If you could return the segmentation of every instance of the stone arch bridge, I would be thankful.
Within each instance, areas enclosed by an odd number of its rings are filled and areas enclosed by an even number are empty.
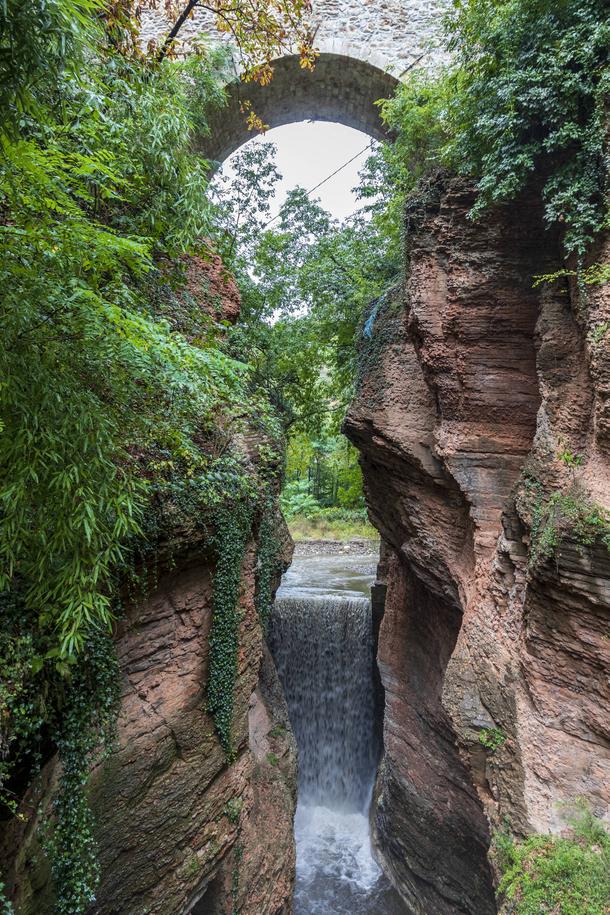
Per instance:
[[[252,136],[240,109],[243,101],[249,101],[257,114],[270,128],[305,119],[338,122],[358,129],[378,140],[386,134],[375,101],[391,96],[399,80],[408,68],[420,62],[429,65],[441,57],[435,46],[438,39],[440,19],[448,0],[315,0],[311,20],[316,32],[316,47],[320,54],[314,72],[301,70],[297,55],[287,55],[274,62],[274,78],[269,86],[240,82],[238,77],[228,87],[229,105],[211,119],[211,136],[201,143],[201,149],[210,160],[222,161]],[[196,8],[194,17],[183,24],[180,37],[187,40],[204,33],[214,36],[215,32],[212,15],[208,11]],[[161,10],[148,13],[143,23],[142,39],[160,38],[167,32],[169,25]]]

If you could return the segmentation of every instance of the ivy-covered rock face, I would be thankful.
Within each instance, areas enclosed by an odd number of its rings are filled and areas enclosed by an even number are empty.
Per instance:
[[[181,490],[166,493],[151,518],[148,550],[125,586],[124,610],[116,628],[115,647],[108,638],[93,646],[82,675],[76,670],[67,693],[57,741],[60,753],[42,768],[42,781],[33,784],[19,809],[28,818],[14,821],[0,843],[8,895],[14,897],[20,914],[87,911],[95,894],[95,912],[111,914],[120,898],[124,913],[164,913],[186,909],[190,901],[205,891],[212,900],[219,891],[249,906],[249,892],[255,893],[257,912],[275,911],[290,898],[294,868],[293,818],[296,787],[296,754],[279,688],[272,689],[273,662],[267,657],[263,681],[259,682],[265,610],[290,555],[277,507],[277,463],[269,460],[271,440],[253,433],[239,459],[240,474],[231,476],[235,498],[207,513]],[[101,724],[115,721],[118,685],[122,688],[115,735],[108,731],[109,756],[101,758],[96,745]]]
[[[418,179],[443,166],[476,182],[477,195],[470,214],[475,218],[490,206],[516,199],[534,180],[541,183],[545,223],[561,228],[565,251],[582,261],[608,220],[607,113],[609,83],[608,52],[610,29],[605,0],[506,0],[476,0],[451,4],[443,26],[450,55],[445,68],[414,69],[394,97],[382,107],[389,125],[399,136],[388,157],[395,183],[410,192]],[[607,281],[609,268],[603,258],[591,275],[601,272]]]
[[[242,580],[242,568],[247,543],[252,533],[253,507],[244,501],[218,511],[214,519],[214,545],[216,556],[213,590],[213,621],[209,639],[210,653],[208,680],[208,710],[213,716],[218,735],[229,762],[233,762],[236,754],[232,733],[234,712],[234,698],[238,668],[238,653],[240,610],[238,605]]]
[[[214,512],[233,501],[247,503],[251,523],[240,532],[242,557],[257,512],[274,491],[276,477],[259,472],[242,445],[248,436],[274,440],[279,423],[263,391],[249,377],[246,365],[227,354],[226,325],[238,317],[240,295],[207,239],[213,222],[207,192],[207,166],[192,148],[192,135],[206,130],[206,112],[223,101],[224,55],[210,50],[181,61],[157,61],[135,52],[130,3],[107,7],[96,0],[36,1],[25,18],[20,4],[9,2],[2,11],[0,208],[1,212],[0,278],[3,290],[0,403],[0,601],[0,817],[30,816],[32,807],[19,805],[29,784],[49,760],[59,758],[50,806],[37,836],[39,859],[48,858],[58,913],[81,913],[91,905],[100,877],[92,817],[86,801],[86,778],[111,727],[119,684],[111,637],[126,608],[149,594],[169,560],[212,540]],[[229,629],[215,640],[209,693],[227,752],[231,755],[231,722],[238,647],[240,561],[234,549],[233,577],[219,570],[218,582],[231,580],[229,602],[218,597],[215,632],[230,617]],[[15,891],[27,899],[31,889],[44,911],[38,889],[28,885]],[[15,849],[8,844],[2,856],[11,863]]]

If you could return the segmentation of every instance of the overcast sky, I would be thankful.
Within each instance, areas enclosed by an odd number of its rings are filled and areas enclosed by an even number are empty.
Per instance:
[[[272,203],[272,217],[276,213],[289,190],[298,185],[309,190],[370,144],[368,135],[342,125],[318,121],[291,124],[269,130],[263,137],[256,137],[251,142],[274,142],[278,149],[276,164],[284,179],[277,186],[276,195]],[[343,219],[360,206],[351,189],[358,184],[358,171],[365,164],[368,150],[312,194],[312,198],[320,198],[323,206],[337,218]],[[231,156],[223,165],[222,170],[231,174]]]

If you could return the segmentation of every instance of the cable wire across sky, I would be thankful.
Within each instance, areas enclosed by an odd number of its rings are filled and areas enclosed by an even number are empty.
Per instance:
[[[305,195],[309,198],[312,194],[353,162],[367,151],[367,150],[372,149],[374,141],[372,140],[357,153],[343,163],[331,173],[313,187],[305,191]],[[264,230],[281,215],[281,210],[276,214],[261,227]]]

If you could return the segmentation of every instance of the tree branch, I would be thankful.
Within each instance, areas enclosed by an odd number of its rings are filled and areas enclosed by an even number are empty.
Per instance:
[[[207,10],[211,14],[224,20],[237,45],[241,51],[241,46],[229,17],[220,7],[211,6],[198,0],[189,0],[187,5],[174,24],[165,39],[158,55],[158,62],[161,63],[166,56],[173,42],[177,37],[180,30],[187,19],[195,7]]]
[[[192,11],[198,3],[198,0],[188,0],[188,3],[172,27],[165,39],[159,53],[158,58],[159,64],[165,58],[172,43],[177,36],[182,26]]]

